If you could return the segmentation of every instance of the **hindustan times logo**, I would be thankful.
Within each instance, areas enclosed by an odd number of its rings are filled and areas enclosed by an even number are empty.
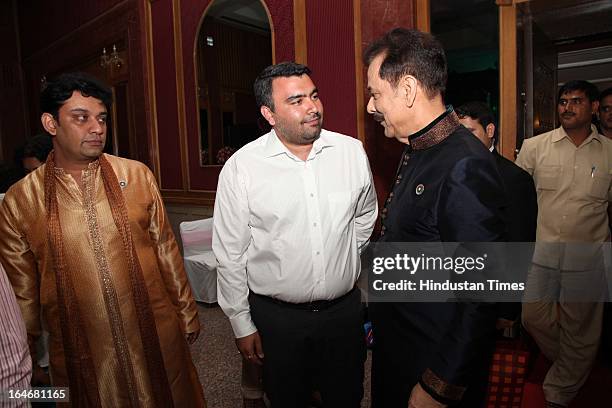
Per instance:
[[[487,258],[487,254],[477,257],[452,257],[430,256],[421,255],[416,257],[405,254],[397,254],[393,257],[373,257],[372,272],[378,275],[391,270],[405,271],[413,275],[419,271],[451,271],[459,275],[472,271],[482,271],[485,267],[485,262]]]

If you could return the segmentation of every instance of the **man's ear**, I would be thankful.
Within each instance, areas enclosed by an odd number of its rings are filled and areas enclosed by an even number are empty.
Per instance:
[[[42,125],[46,132],[53,136],[55,136],[57,132],[56,127],[57,127],[57,123],[55,119],[51,114],[47,113],[43,113],[41,116],[41,121]]]
[[[400,91],[403,92],[406,102],[406,107],[411,108],[412,107],[416,98],[417,92],[418,81],[414,76],[410,75],[406,75],[401,78],[399,85]]]
[[[275,122],[272,111],[269,107],[265,106],[260,106],[260,111],[262,115],[270,125],[270,126],[274,127],[275,126]]]
[[[485,129],[486,134],[489,139],[493,139],[495,132],[495,125],[492,123],[491,123],[487,125]]]

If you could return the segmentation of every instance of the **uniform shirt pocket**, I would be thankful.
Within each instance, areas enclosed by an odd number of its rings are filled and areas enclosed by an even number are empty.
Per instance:
[[[562,170],[562,166],[556,165],[544,165],[537,169],[535,180],[536,180],[536,188],[539,190],[558,190],[560,181],[560,177]]]
[[[608,197],[610,188],[610,184],[612,180],[612,176],[608,174],[599,174],[595,173],[591,180],[591,184],[590,188],[589,195],[595,198],[600,199],[606,200]]]

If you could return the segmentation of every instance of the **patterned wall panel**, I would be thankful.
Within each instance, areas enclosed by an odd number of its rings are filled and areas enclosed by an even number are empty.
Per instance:
[[[337,0],[335,1],[319,1],[306,3],[306,18],[308,57],[308,65],[313,71],[313,78],[319,90],[325,111],[324,127],[330,130],[336,131],[357,137],[357,119],[355,107],[356,90],[355,85],[355,59],[353,5],[353,0]]]
[[[182,189],[180,142],[177,102],[177,93],[175,57],[175,47],[173,31],[173,23],[172,0],[158,0],[151,3],[153,45],[154,45],[153,59],[155,78],[158,140],[161,188],[173,190]]]
[[[414,1],[398,0],[361,0],[362,49],[366,48],[368,44],[392,28],[398,27],[413,28],[415,24],[415,12]],[[389,192],[389,186],[391,185],[400,155],[404,146],[394,139],[385,138],[382,127],[372,119],[370,115],[365,116],[365,145],[370,161],[380,204],[384,200]],[[363,73],[364,83],[364,98],[366,105],[369,97],[366,88],[367,77],[365,67]]]

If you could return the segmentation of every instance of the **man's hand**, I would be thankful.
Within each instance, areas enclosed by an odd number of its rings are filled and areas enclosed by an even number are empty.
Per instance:
[[[197,331],[190,333],[185,333],[185,336],[187,341],[189,345],[191,345],[196,341],[199,336],[200,332],[200,330],[198,327]]]
[[[408,408],[444,408],[448,406],[441,403],[434,399],[423,389],[418,382],[413,388],[409,399]]]
[[[263,361],[264,357],[261,339],[259,334],[257,331],[252,334],[241,338],[236,338],[236,344],[238,349],[243,357],[250,362],[259,365],[263,365]]]

